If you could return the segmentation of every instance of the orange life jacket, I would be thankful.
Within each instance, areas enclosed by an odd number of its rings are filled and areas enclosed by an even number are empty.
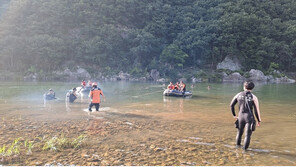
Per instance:
[[[92,101],[92,103],[100,103],[100,95],[103,95],[103,93],[101,89],[95,88],[97,89],[94,89],[90,91],[90,95],[89,96],[91,97]]]

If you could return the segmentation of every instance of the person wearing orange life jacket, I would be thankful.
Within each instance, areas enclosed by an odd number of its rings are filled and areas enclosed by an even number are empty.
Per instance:
[[[104,99],[105,102],[105,97],[101,89],[97,87],[97,83],[93,83],[92,85],[93,87],[91,91],[90,92],[89,97],[91,98],[91,102],[89,106],[89,110],[90,112],[92,111],[92,107],[94,106],[96,107],[96,111],[99,111],[100,103],[101,102],[100,98],[101,94]]]
[[[172,82],[171,81],[167,88],[170,90],[173,90],[174,88],[174,86]]]

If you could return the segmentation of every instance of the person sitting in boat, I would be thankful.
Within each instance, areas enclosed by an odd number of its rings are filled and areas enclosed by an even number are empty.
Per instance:
[[[83,88],[87,85],[86,84],[85,80],[82,80],[81,85]]]
[[[186,92],[186,85],[182,80],[180,83],[180,91],[182,92]]]
[[[74,89],[72,90],[67,94],[68,100],[71,104],[72,103],[77,99],[77,94],[76,93],[77,89],[76,88],[72,88]]]
[[[170,83],[167,88],[167,89],[171,90],[175,90],[173,89],[175,88],[172,82],[170,82]]]
[[[174,90],[180,91],[180,85],[178,81],[174,86]]]
[[[93,84],[89,79],[88,83],[88,87],[92,87],[93,85]]]

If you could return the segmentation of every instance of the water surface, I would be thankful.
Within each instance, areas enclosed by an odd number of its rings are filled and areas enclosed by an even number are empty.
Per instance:
[[[4,121],[11,121],[17,118],[36,122],[36,126],[40,123],[72,122],[95,119],[110,122],[110,120],[121,121],[121,125],[116,125],[116,128],[127,127],[138,127],[138,130],[118,131],[104,140],[106,144],[99,147],[124,147],[135,152],[136,158],[126,158],[123,162],[115,160],[108,165],[121,165],[130,160],[132,165],[296,165],[296,108],[296,84],[257,84],[253,93],[259,98],[262,120],[262,126],[257,128],[252,136],[250,151],[246,152],[235,148],[236,129],[234,128],[232,115],[229,106],[232,97],[242,90],[241,84],[196,84],[190,89],[193,93],[193,98],[162,97],[164,85],[152,83],[110,82],[99,83],[108,101],[102,103],[99,113],[87,113],[86,111],[90,99],[79,99],[73,104],[66,104],[64,99],[67,91],[80,83],[40,82],[35,83],[27,82],[12,83],[3,81],[0,85],[0,116],[2,120],[2,132]],[[54,89],[59,100],[44,104],[42,94],[50,88]],[[6,143],[21,134],[14,128],[10,129],[11,133],[1,137],[0,144]],[[135,148],[137,147],[147,146],[147,151]],[[99,165],[106,165],[105,161],[101,160]],[[162,152],[159,158],[157,152]],[[211,89],[206,89],[210,85]],[[42,129],[46,131],[46,126]],[[141,161],[142,156],[145,160]],[[147,158],[151,160],[146,162]],[[150,152],[151,148],[154,152]]]

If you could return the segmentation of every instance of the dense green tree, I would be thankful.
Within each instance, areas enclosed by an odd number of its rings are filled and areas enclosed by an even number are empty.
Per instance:
[[[200,68],[214,70],[217,64],[223,60],[227,55],[236,56],[242,63],[245,71],[253,68],[268,71],[272,63],[278,64],[278,69],[286,71],[296,71],[296,1],[292,0],[265,1],[259,0],[181,0],[177,1],[163,0],[102,0],[98,1],[88,0],[11,0],[7,10],[1,15],[0,30],[0,70],[6,70],[25,73],[35,71],[49,72],[66,68],[73,68],[78,65],[87,68],[94,72],[115,73],[122,71],[130,72],[136,75],[145,74],[155,68],[168,75],[164,69],[168,67],[176,68],[175,70]]]

